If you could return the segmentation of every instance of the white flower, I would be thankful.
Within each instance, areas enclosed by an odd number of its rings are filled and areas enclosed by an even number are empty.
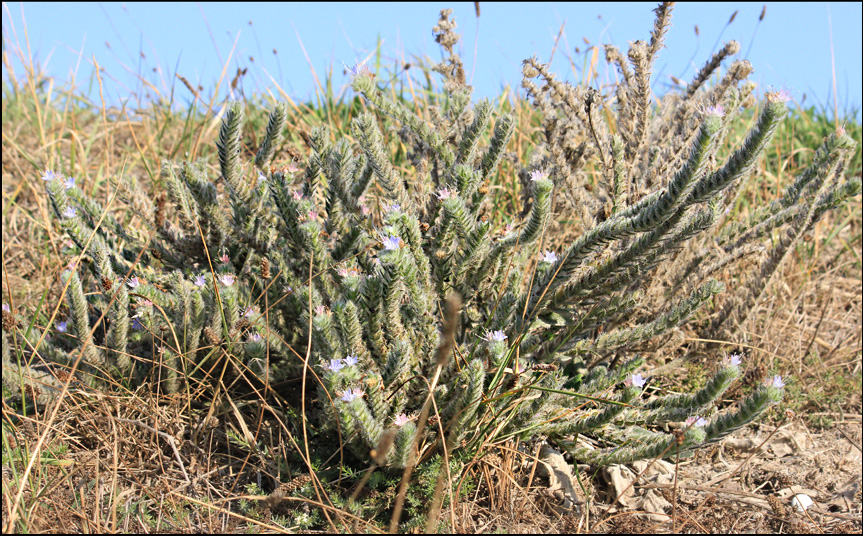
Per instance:
[[[233,285],[235,281],[235,276],[231,274],[225,274],[220,276],[220,278],[219,278],[223,285],[229,287]]]
[[[646,381],[641,374],[633,374],[627,382],[637,387],[641,388],[645,385]]]
[[[358,359],[357,357],[352,355],[348,355],[344,360],[344,363],[348,366],[354,366],[358,363]]]
[[[200,275],[195,279],[194,284],[199,287],[204,287],[206,284],[206,280],[204,276]]]
[[[780,375],[775,375],[772,380],[768,378],[766,382],[768,386],[771,386],[778,389],[784,388],[786,384]]]
[[[127,284],[130,289],[134,289],[138,287],[139,287],[140,283],[137,277],[131,277],[127,282]]]
[[[333,372],[337,372],[339,370],[344,367],[341,359],[331,359],[327,365],[324,367]]]
[[[77,213],[76,209],[73,207],[67,207],[63,212],[62,214],[65,218],[70,219],[76,217]]]

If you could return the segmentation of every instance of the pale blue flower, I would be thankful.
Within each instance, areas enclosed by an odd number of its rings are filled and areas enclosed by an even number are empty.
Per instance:
[[[5,303],[3,303],[2,306],[2,311],[5,312],[11,312],[11,310],[9,304]]]
[[[73,207],[67,207],[63,212],[62,214],[65,218],[70,219],[76,217],[77,213],[76,209]]]
[[[741,363],[741,357],[735,353],[728,356],[723,360],[723,364],[727,366],[739,366]]]
[[[224,274],[219,278],[223,285],[229,287],[233,285],[235,281],[235,277],[231,274]]]
[[[249,338],[249,341],[254,343],[258,343],[262,342],[263,339],[261,335],[257,333],[253,333]]]
[[[131,326],[133,330],[139,331],[143,329],[143,325],[141,323],[138,318],[133,318],[132,325],[133,326]]]
[[[64,181],[64,185],[65,189],[70,189],[74,187],[76,179],[73,177],[69,177]]]
[[[48,170],[46,170],[41,178],[46,181],[51,181],[57,178],[57,174],[55,172]]]
[[[140,283],[137,277],[131,277],[127,282],[127,284],[130,289],[134,289],[138,287],[139,287]]]
[[[355,388],[344,391],[340,397],[342,401],[346,402],[350,402],[355,399],[360,398],[365,394],[364,391],[358,388]]]
[[[548,175],[547,171],[543,170],[536,170],[530,173],[530,181],[539,181],[547,179]]]
[[[325,368],[333,372],[336,372],[343,368],[344,366],[341,359],[331,359],[328,365],[325,365]]]
[[[504,331],[500,330],[493,331],[487,331],[485,339],[488,341],[504,342],[508,338]]]
[[[58,332],[65,333],[67,330],[67,322],[65,321],[58,321],[55,325],[55,327]]]
[[[554,263],[558,260],[558,258],[555,252],[546,250],[543,255],[542,259],[540,259],[544,262],[549,263],[551,264]]]
[[[371,76],[372,73],[365,61],[361,62],[357,60],[354,66],[349,66],[342,61],[345,70],[353,76],[363,75],[364,76]]]
[[[266,182],[266,177],[261,173],[260,172],[257,178],[259,184]]]
[[[395,203],[392,203],[388,208],[388,212],[396,212],[400,210],[400,205]]]
[[[782,388],[787,384],[781,379],[783,378],[779,375],[775,375],[771,382],[769,379],[771,386],[778,389]]]
[[[400,248],[401,238],[393,235],[394,236],[384,237],[382,241],[385,250],[396,250]]]
[[[352,355],[348,355],[344,360],[344,363],[348,366],[354,366],[358,363],[358,359],[357,357]]]
[[[199,287],[204,287],[206,284],[206,280],[204,276],[200,275],[195,279],[194,284]]]
[[[720,117],[724,117],[725,113],[724,109],[722,105],[718,105],[714,106],[708,106],[704,111],[704,115],[709,116]]]
[[[643,378],[641,374],[633,374],[630,379],[630,383],[635,386],[641,388],[646,384],[646,380]]]
[[[707,425],[707,421],[703,417],[697,416],[691,416],[686,419],[685,424],[688,426],[703,427]]]

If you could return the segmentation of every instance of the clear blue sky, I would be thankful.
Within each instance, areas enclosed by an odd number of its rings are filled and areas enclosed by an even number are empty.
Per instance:
[[[452,7],[462,38],[458,47],[478,97],[498,97],[504,84],[519,88],[521,60],[534,54],[547,63],[560,33],[552,69],[565,79],[581,80],[587,45],[612,43],[625,51],[629,41],[650,38],[654,3],[514,4],[480,3],[480,18],[475,15],[474,3],[322,4],[308,2],[271,4],[237,3],[23,3],[3,3],[4,53],[12,57],[18,45],[62,85],[75,73],[78,86],[86,89],[93,71],[92,58],[105,68],[106,98],[115,103],[143,90],[139,72],[165,96],[173,83],[181,103],[192,98],[174,76],[177,72],[210,95],[236,40],[228,77],[235,75],[238,66],[250,69],[242,82],[246,94],[274,88],[273,79],[294,99],[303,101],[314,95],[315,84],[310,63],[321,80],[332,65],[337,93],[348,81],[340,64],[372,54],[380,36],[383,58],[411,61],[413,54],[439,60],[441,55],[431,33],[441,7]],[[833,62],[840,113],[861,108],[863,47],[861,3],[767,3],[764,21],[757,23],[764,4],[716,3],[681,4],[676,5],[665,49],[660,54],[653,77],[655,90],[670,82],[669,74],[688,81],[721,43],[735,38],[742,45],[738,57],[749,59],[756,69],[752,77],[761,88],[788,87],[798,104],[805,96],[805,105],[833,106]],[[614,76],[601,60],[600,80]],[[25,71],[14,57],[15,75],[20,78]],[[222,85],[220,97],[227,96],[227,84]],[[727,24],[734,11],[738,10],[735,20]],[[3,77],[10,76],[4,63]]]

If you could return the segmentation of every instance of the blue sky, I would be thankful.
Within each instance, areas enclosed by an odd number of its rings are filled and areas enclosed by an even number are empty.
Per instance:
[[[481,2],[479,19],[472,2],[379,4],[373,3],[282,3],[278,4],[230,3],[3,3],[4,53],[12,56],[15,75],[20,79],[25,72],[14,51],[19,47],[61,85],[74,77],[84,91],[91,83],[94,57],[105,70],[105,97],[113,103],[152,91],[137,76],[143,76],[162,95],[169,95],[172,84],[181,103],[192,97],[173,75],[177,72],[210,95],[229,55],[228,81],[240,67],[249,69],[241,84],[246,93],[273,91],[277,83],[295,100],[304,101],[315,95],[313,69],[321,82],[331,65],[337,93],[348,81],[341,65],[374,52],[380,37],[383,60],[411,61],[414,55],[439,60],[441,56],[431,32],[441,7],[451,7],[462,37],[458,47],[478,97],[499,97],[503,86],[519,87],[521,60],[534,54],[547,63],[553,57],[552,70],[567,80],[581,80],[589,46],[611,43],[625,51],[629,40],[648,39],[653,21],[653,3],[566,3],[500,4]],[[767,3],[764,21],[758,22],[764,4],[715,3],[677,4],[665,45],[657,62],[653,78],[655,91],[670,83],[670,74],[688,82],[704,62],[729,39],[741,42],[739,57],[749,59],[756,69],[751,78],[763,88],[788,87],[796,102],[833,108],[833,64],[840,113],[861,108],[863,47],[861,3]],[[614,80],[600,53],[600,81]],[[222,83],[219,98],[227,97],[227,83]],[[96,84],[90,95],[98,99]],[[3,77],[10,76],[4,63]]]

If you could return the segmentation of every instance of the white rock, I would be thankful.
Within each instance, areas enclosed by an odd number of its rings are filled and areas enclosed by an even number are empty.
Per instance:
[[[803,494],[802,493],[796,495],[792,498],[791,503],[798,511],[804,511],[811,507],[814,503],[814,502],[809,495]]]

